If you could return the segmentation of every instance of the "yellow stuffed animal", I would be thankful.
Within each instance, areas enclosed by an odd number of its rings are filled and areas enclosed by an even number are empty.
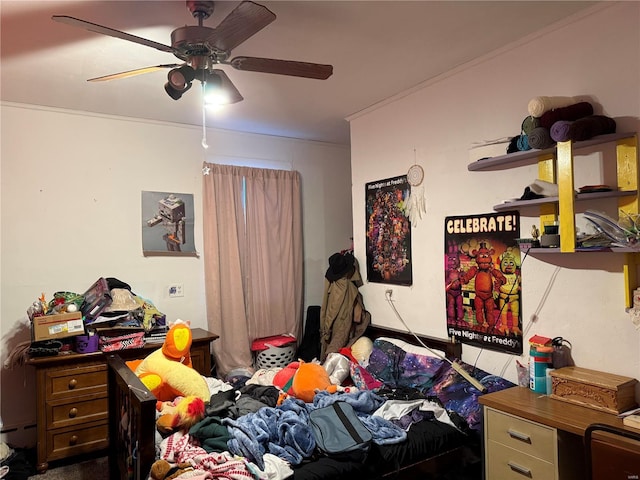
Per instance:
[[[151,353],[135,368],[135,372],[145,386],[161,401],[172,401],[178,396],[195,396],[208,403],[210,399],[210,392],[206,380],[191,365],[190,350],[192,339],[191,331],[188,323],[179,320],[173,324],[168,332],[162,348]]]

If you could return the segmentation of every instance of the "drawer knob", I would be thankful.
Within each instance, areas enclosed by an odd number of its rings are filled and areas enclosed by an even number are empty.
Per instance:
[[[75,445],[77,443],[78,439],[77,435],[74,435],[70,437],[69,444],[71,445]]]
[[[77,408],[73,407],[75,408],[71,408],[69,412],[69,417],[72,418],[76,417],[76,416],[78,412]]]
[[[531,439],[529,435],[510,429],[508,429],[508,433],[510,437],[521,441],[527,443],[531,444]]]
[[[70,389],[74,389],[77,385],[77,380],[75,379],[73,379],[69,381],[68,388]]]
[[[509,460],[508,465],[508,466],[515,472],[527,477],[532,478],[532,474],[531,470],[527,468],[510,461]]]

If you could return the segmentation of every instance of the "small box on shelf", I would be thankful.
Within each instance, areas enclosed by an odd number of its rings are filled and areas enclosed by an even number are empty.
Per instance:
[[[85,330],[81,312],[66,313],[37,316],[32,319],[32,341],[38,341],[71,337],[84,334]]]

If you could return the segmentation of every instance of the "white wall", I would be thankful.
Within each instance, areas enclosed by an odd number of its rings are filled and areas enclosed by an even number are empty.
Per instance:
[[[218,160],[299,170],[302,179],[305,277],[305,306],[321,303],[327,258],[336,251],[349,247],[352,234],[350,157],[349,147],[343,146],[210,129],[208,133],[209,150],[201,148],[202,132],[200,128],[3,103],[1,107],[1,323],[1,357],[3,362],[16,345],[29,339],[30,331],[25,309],[44,292],[49,300],[56,291],[84,292],[99,277],[115,277],[130,284],[135,293],[151,300],[170,320],[189,319],[194,327],[206,327],[203,257],[143,257],[141,241],[141,191],[190,193],[194,195],[196,249],[202,256],[202,162]],[[0,416],[6,429],[35,423],[35,394],[33,368],[17,367],[12,370],[2,369],[0,387]],[[183,283],[184,298],[169,298],[165,287],[172,283]],[[10,436],[10,442],[21,443]]]
[[[365,239],[365,183],[405,174],[414,161],[414,147],[417,151],[417,162],[424,167],[428,214],[412,231],[413,286],[405,287],[393,286],[395,305],[411,329],[419,333],[447,336],[444,290],[444,217],[451,215],[465,215],[492,212],[492,206],[519,195],[537,176],[537,165],[493,172],[468,172],[469,148],[474,142],[518,135],[530,99],[539,96],[588,96],[603,114],[616,118],[619,131],[640,131],[640,2],[604,3],[587,12],[483,58],[351,117],[354,237],[356,254],[360,263],[366,266]],[[640,378],[640,334],[626,314],[621,254],[592,253],[588,254],[529,256],[522,267],[522,309],[527,341],[531,335],[562,336],[572,341],[574,359],[579,366]],[[516,382],[515,356],[464,346],[462,360]],[[361,290],[374,323],[403,329],[387,303],[383,293],[390,285],[367,283]],[[591,183],[603,183],[601,177],[610,160],[595,153],[575,161],[581,172],[576,177],[576,187]],[[538,223],[536,211],[521,212],[521,236],[528,237],[531,225]],[[535,312],[539,318],[534,325],[529,320]],[[520,360],[527,363],[528,351]],[[585,208],[606,208],[600,204]],[[552,282],[548,297],[544,292]]]

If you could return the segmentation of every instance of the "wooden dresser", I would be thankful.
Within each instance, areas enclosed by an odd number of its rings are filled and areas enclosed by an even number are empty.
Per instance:
[[[69,353],[50,357],[31,358],[27,363],[36,369],[37,413],[37,472],[42,473],[48,469],[50,462],[81,454],[85,454],[105,449],[109,447],[108,424],[108,410],[107,357],[110,353],[95,352],[86,354]],[[206,376],[210,376],[212,367],[211,356],[211,342],[217,339],[219,335],[194,327],[192,334],[191,358],[194,369]],[[153,351],[161,347],[163,343],[151,343],[140,349],[123,350],[114,352],[125,360],[144,358]]]
[[[484,415],[484,435],[485,479],[490,480],[532,479],[549,480],[586,480],[584,436],[589,425],[597,423],[627,429],[617,415],[569,403],[536,393],[525,387],[514,387],[480,396],[478,401],[483,405]]]

